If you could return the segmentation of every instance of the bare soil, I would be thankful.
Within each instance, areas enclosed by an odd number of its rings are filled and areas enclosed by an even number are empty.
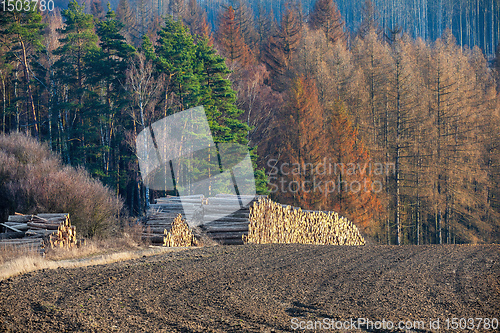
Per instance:
[[[328,317],[331,322],[363,318],[375,321],[389,321],[394,322],[423,320],[427,325],[413,331],[430,332],[429,319],[440,319],[440,331],[444,331],[446,318],[500,318],[500,245],[458,246],[366,246],[354,247],[298,245],[246,245],[242,246],[219,246],[191,249],[111,264],[69,269],[44,270],[27,274],[0,282],[0,331],[13,332],[291,332],[301,321],[304,328],[308,320],[321,321]],[[389,331],[360,327],[354,329],[348,331]]]

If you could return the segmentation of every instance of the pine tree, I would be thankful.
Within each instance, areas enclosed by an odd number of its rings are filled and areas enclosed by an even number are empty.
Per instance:
[[[99,118],[95,120],[99,127],[100,136],[99,141],[100,145],[96,143],[96,154],[102,158],[102,164],[98,168],[99,174],[106,178],[108,183],[115,181],[119,190],[119,174],[112,175],[110,170],[118,170],[112,165],[118,163],[116,159],[121,155],[117,148],[121,141],[116,128],[118,124],[125,125],[124,118],[120,119],[120,110],[125,109],[129,102],[124,91],[125,74],[130,60],[135,52],[134,48],[127,44],[120,32],[125,24],[117,20],[108,3],[108,11],[104,20],[98,23],[96,32],[100,40],[100,50],[88,56],[88,71],[92,76],[86,81],[95,88],[92,98],[95,102],[94,109],[100,109]]]
[[[323,30],[329,42],[334,43],[339,42],[345,44],[346,42],[345,25],[343,21],[339,10],[333,0],[317,0],[312,11],[309,22],[311,27],[316,30],[321,29]]]
[[[97,44],[98,38],[94,31],[94,21],[92,15],[84,13],[84,8],[75,1],[70,2],[67,9],[62,11],[62,15],[65,20],[65,25],[61,31],[62,37],[60,41],[61,45],[53,52],[60,57],[55,66],[57,70],[57,82],[64,87],[63,94],[59,100],[63,101],[58,105],[59,116],[58,114],[59,127],[63,141],[63,155],[67,163],[73,163],[77,164],[86,162],[86,151],[88,147],[84,136],[89,133],[88,127],[90,119],[86,119],[81,113],[86,96],[86,80],[88,76],[86,59],[89,54],[97,52],[98,48]]]
[[[7,11],[3,12],[0,22],[0,31],[4,37],[8,37],[7,46],[8,55],[21,65],[24,77],[26,113],[28,117],[27,124],[33,121],[33,133],[38,139],[39,135],[39,121],[33,96],[32,82],[32,78],[30,66],[30,57],[35,53],[43,49],[42,40],[42,35],[44,27],[42,23],[42,16],[37,7],[36,10],[24,11]]]
[[[171,17],[166,19],[165,23],[165,27],[160,30],[158,44],[155,48],[154,52],[154,59],[157,63],[161,71],[167,78],[165,89],[165,105],[169,104],[172,113],[188,109],[199,105],[199,96],[200,84],[195,74],[195,70],[193,63],[195,56],[195,45],[192,37],[187,28],[183,25],[181,21],[176,21]],[[150,60],[153,55],[150,54]],[[165,117],[167,112],[165,108]],[[151,50],[146,52],[147,55]],[[166,100],[170,97],[170,101]]]

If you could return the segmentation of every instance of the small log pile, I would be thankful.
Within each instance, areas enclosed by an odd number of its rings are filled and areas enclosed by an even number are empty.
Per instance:
[[[146,216],[142,238],[154,244],[160,245],[164,243],[163,239],[164,237],[165,231],[170,232],[174,220],[180,213],[182,218],[192,220],[202,218],[202,204],[204,199],[203,195],[194,195],[179,197],[171,196],[156,199],[155,204],[151,204]]]
[[[185,247],[196,246],[197,243],[193,234],[189,227],[184,219],[182,219],[182,215],[179,213],[172,223],[170,231],[164,230],[163,246],[170,247]]]
[[[279,204],[267,199],[260,199],[251,207],[250,214],[250,222],[248,236],[244,236],[243,241],[247,243],[265,244],[274,243],[330,244],[337,245],[364,245],[365,241],[354,224],[343,217],[334,212],[326,212],[304,211],[301,209]]]
[[[45,250],[45,246],[70,248],[78,244],[76,236],[75,226],[71,226],[69,214],[65,213],[59,214],[49,214],[27,215],[18,214],[9,216],[8,221],[0,224],[4,228],[4,232],[0,234],[0,248],[10,247],[20,249],[32,248],[36,249],[43,254]]]

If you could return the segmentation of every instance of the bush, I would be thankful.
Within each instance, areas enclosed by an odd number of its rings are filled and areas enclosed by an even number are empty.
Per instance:
[[[34,139],[22,134],[13,134],[9,135],[0,135],[0,206],[1,220],[6,220],[6,215],[21,212],[25,214],[50,213],[69,213],[72,224],[76,226],[79,234],[87,237],[104,236],[117,227],[124,203],[98,180],[94,179],[82,168],[75,168],[63,165],[58,157],[50,151],[47,145],[41,144]]]

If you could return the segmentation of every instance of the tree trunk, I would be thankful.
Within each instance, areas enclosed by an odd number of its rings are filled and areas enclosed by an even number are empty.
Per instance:
[[[34,134],[35,138],[39,139],[39,134],[38,121],[35,108],[32,92],[30,81],[28,64],[27,61],[26,47],[22,40],[20,43],[22,50],[22,63],[26,82],[27,98],[27,109],[28,115],[31,113],[33,117],[34,125]],[[29,116],[28,118],[28,127],[29,125]]]
[[[2,83],[2,97],[3,105],[2,124],[2,132],[5,133],[6,129],[6,92],[5,77],[3,76],[3,72],[0,71]]]

